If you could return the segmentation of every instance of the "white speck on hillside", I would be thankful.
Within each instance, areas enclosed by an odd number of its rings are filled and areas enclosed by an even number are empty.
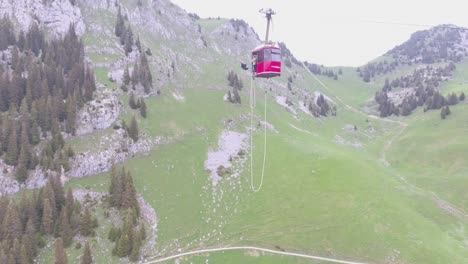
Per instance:
[[[185,102],[185,97],[179,93],[177,92],[173,92],[172,94],[175,99],[179,102]]]

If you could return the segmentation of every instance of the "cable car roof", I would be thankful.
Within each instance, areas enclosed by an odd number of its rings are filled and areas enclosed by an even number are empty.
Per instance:
[[[267,48],[276,49],[280,49],[280,48],[276,43],[272,43],[270,44],[262,44],[253,49],[252,52],[255,52],[262,49]]]

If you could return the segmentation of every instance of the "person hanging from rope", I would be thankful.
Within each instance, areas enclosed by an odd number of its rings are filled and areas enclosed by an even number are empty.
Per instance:
[[[253,72],[257,71],[256,70],[257,64],[257,55],[253,55],[251,63],[251,67]],[[249,68],[246,63],[241,63],[241,68],[244,70],[248,70]]]
[[[252,72],[254,73],[256,72],[257,64],[257,56],[256,54],[252,56],[252,63],[251,61],[252,67]]]

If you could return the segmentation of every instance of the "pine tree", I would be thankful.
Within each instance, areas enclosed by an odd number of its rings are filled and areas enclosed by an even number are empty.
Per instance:
[[[111,182],[109,187],[110,201],[111,206],[116,207],[120,207],[120,201],[121,189],[120,179],[119,175],[117,171],[117,167],[113,164],[111,168],[111,175],[110,173]]]
[[[33,220],[30,218],[27,223],[25,235],[23,237],[23,243],[21,244],[25,245],[28,255],[31,259],[35,257],[37,254],[37,237],[36,228]]]
[[[147,107],[145,102],[144,99],[140,99],[140,113],[143,118],[146,118],[147,116]]]
[[[39,129],[36,121],[33,119],[31,123],[30,131],[31,135],[31,138],[30,143],[34,145],[36,145],[40,142],[40,138]]]
[[[8,255],[6,254],[5,253],[3,249],[4,248],[0,248],[0,263],[8,263]]]
[[[145,225],[142,223],[140,227],[140,237],[142,241],[146,240],[147,237]]]
[[[25,164],[23,163],[26,163],[20,157],[20,163],[17,167],[15,173],[15,179],[20,183],[24,183],[26,180],[28,176],[28,171]]]
[[[464,101],[465,99],[465,95],[463,91],[460,95],[459,100],[460,101]]]
[[[16,126],[14,121],[12,121],[12,125],[9,132],[8,142],[6,155],[4,160],[6,164],[11,165],[17,165],[19,152],[18,150]]]
[[[8,262],[6,263],[11,264],[16,264],[16,260],[14,254],[12,253],[10,253],[8,257]]]
[[[54,189],[55,199],[57,210],[60,210],[63,206],[65,203],[65,192],[63,188],[63,185],[61,181],[61,175],[59,174],[50,179],[53,189]]]
[[[55,264],[67,264],[68,262],[67,256],[65,252],[62,238],[59,237],[56,241],[55,244]]]
[[[130,96],[129,101],[129,105],[131,109],[137,109],[138,107],[136,102],[135,97],[133,93],[131,93]]]
[[[42,220],[42,225],[43,231],[47,234],[52,234],[54,225],[53,212],[52,205],[51,207],[51,202],[47,197],[44,201],[43,213]]]
[[[16,180],[21,183],[22,183],[27,179],[28,175],[28,168],[33,169],[32,162],[31,158],[32,158],[29,142],[28,132],[27,129],[28,125],[25,124],[27,123],[23,123],[22,127],[21,136],[21,149],[18,162],[18,166],[15,175]]]
[[[80,231],[81,235],[86,236],[91,236],[93,233],[92,226],[92,222],[91,215],[89,211],[88,207],[86,207],[84,212],[81,217],[80,222]]]
[[[52,180],[49,180],[46,184],[46,185],[43,189],[43,194],[44,204],[46,203],[45,200],[48,199],[49,201],[52,212],[52,217],[54,220],[57,215],[57,209],[58,207],[56,202],[57,200],[53,184]]]
[[[6,213],[6,215],[3,222],[2,229],[3,239],[10,242],[10,243],[14,241],[15,238],[19,238],[21,237],[22,229],[21,222],[19,221],[20,217],[19,215],[18,208],[15,204],[11,202]]]
[[[112,225],[109,231],[108,238],[110,241],[115,242],[119,239],[119,229],[117,228],[113,225]]]
[[[150,91],[152,87],[152,76],[148,60],[145,53],[142,53],[140,57],[140,66],[138,75],[140,83],[143,85],[145,93],[148,94]]]
[[[115,34],[118,38],[119,37],[122,35],[124,27],[124,20],[122,15],[120,5],[118,9],[117,19],[115,27]]]
[[[140,72],[139,68],[140,68],[137,62],[136,62],[133,68],[131,78],[132,85],[135,86],[137,85],[140,79]]]
[[[83,254],[81,258],[81,264],[89,264],[93,263],[92,253],[91,252],[89,242],[86,242]]]
[[[63,241],[65,247],[69,247],[72,243],[73,235],[69,221],[69,215],[67,207],[63,207],[61,213],[60,212],[59,227],[59,236],[62,237]]]
[[[13,244],[13,246],[10,252],[14,256],[15,260],[15,263],[19,263],[20,259],[21,251],[21,246],[18,238],[15,238]]]
[[[140,39],[138,35],[136,42],[135,43],[135,44],[139,52],[142,53],[142,49]]]
[[[440,113],[441,117],[441,119],[446,119],[446,112],[445,108],[442,108]]]
[[[130,75],[129,70],[127,65],[124,70],[123,78],[123,82],[126,86],[130,84]]]
[[[124,46],[125,54],[128,55],[131,51],[132,53],[133,39],[133,33],[130,27],[129,25],[126,31],[128,33],[126,34],[124,42]]]
[[[128,34],[127,29],[125,26],[126,25],[123,25],[122,30],[122,32],[119,38],[120,43],[121,45],[125,45],[126,35]]]
[[[65,201],[65,206],[67,209],[68,214],[69,212],[69,220],[71,215],[71,214],[73,210],[74,200],[73,193],[71,188],[70,187],[67,191]]]
[[[129,255],[131,251],[131,242],[129,237],[127,234],[123,234],[118,241],[117,246],[116,255],[119,257],[125,257]]]
[[[31,263],[31,260],[29,256],[28,255],[25,245],[23,245],[25,244],[21,245],[20,254],[19,262],[17,263],[22,264],[27,264]]]
[[[237,88],[234,88],[233,91],[233,102],[236,103],[241,104],[241,98]]]
[[[458,98],[456,94],[454,93],[453,93],[449,95],[448,102],[449,105],[454,105],[458,104]]]
[[[19,34],[17,45],[21,52],[22,51],[23,51],[25,47],[26,42],[25,35],[24,31],[22,29]]]
[[[124,184],[124,191],[122,195],[122,202],[121,207],[125,209],[130,209],[135,208],[133,209],[137,210],[138,206],[136,198],[136,191],[134,187],[132,177],[129,171],[125,176],[123,180]]]
[[[129,137],[135,142],[137,142],[139,138],[139,131],[137,122],[135,116],[133,116],[131,120],[130,126],[128,130]]]
[[[140,256],[140,249],[142,244],[142,240],[140,236],[139,232],[134,232],[133,235],[132,247],[130,255],[130,260],[135,262],[138,261],[138,260]]]
[[[66,109],[66,132],[72,135],[75,135],[76,133],[76,103],[70,96],[67,100]]]

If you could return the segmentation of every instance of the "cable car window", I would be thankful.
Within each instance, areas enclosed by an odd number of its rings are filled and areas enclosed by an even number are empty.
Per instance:
[[[258,50],[260,51],[256,52],[257,56],[257,62],[259,62],[259,63],[264,61],[263,58],[263,50]]]
[[[252,55],[252,62],[256,61],[255,62],[255,63],[258,62],[258,52],[253,52]]]
[[[269,49],[265,49],[264,52],[264,61],[271,61],[271,50]]]
[[[278,50],[274,49],[273,51],[272,49],[272,59],[270,60],[280,62],[281,60],[281,55],[280,50]]]

